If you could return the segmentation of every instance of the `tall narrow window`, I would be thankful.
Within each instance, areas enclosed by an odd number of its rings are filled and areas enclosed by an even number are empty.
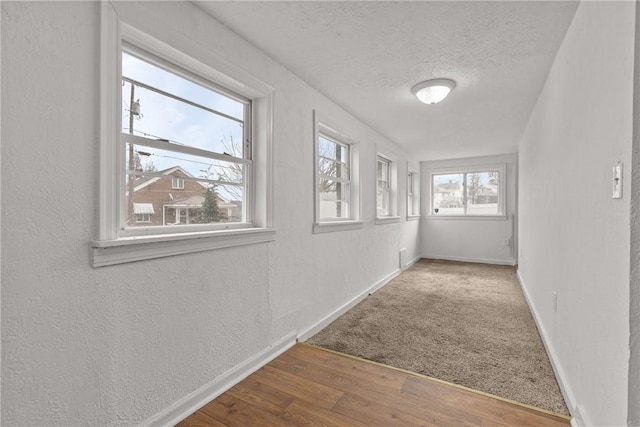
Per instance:
[[[473,169],[459,172],[431,173],[431,216],[504,216],[504,166],[499,165],[491,168]]]
[[[350,218],[350,202],[351,182],[350,151],[349,146],[338,141],[326,135],[320,134],[318,140],[318,163],[317,168],[319,217],[320,221],[341,220]]]
[[[384,157],[378,156],[377,161],[377,217],[384,217],[391,216],[390,201],[390,184],[391,186],[390,177],[391,177],[390,170],[391,162]]]
[[[359,152],[359,144],[340,131],[332,120],[330,125],[321,118],[318,111],[314,111],[314,140],[315,154],[314,158],[315,198],[315,218],[313,226],[313,233],[337,232],[362,228],[363,224],[360,220]]]
[[[251,104],[248,99],[224,89],[181,68],[130,46],[125,46],[122,56],[122,142],[124,151],[125,177],[123,226],[124,232],[135,235],[138,227],[169,227],[187,225],[213,227],[217,224],[242,224],[247,222],[247,206],[248,176],[251,170],[249,119],[251,115]],[[153,206],[152,212],[145,213],[142,221],[134,206],[142,204]]]
[[[414,217],[419,216],[419,204],[418,183],[417,172],[410,171],[407,176],[407,217]]]

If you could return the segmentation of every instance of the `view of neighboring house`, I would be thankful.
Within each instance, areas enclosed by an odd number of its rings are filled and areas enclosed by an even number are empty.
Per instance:
[[[442,183],[434,185],[433,196],[434,207],[441,208],[460,208],[463,204],[463,186],[461,181],[457,181],[449,180],[449,183]]]
[[[488,183],[482,184],[472,180],[468,181],[466,199],[466,213],[479,215],[490,214],[496,214],[498,209],[499,189],[496,179],[490,179]],[[460,214],[464,212],[465,198],[464,192],[465,188],[462,180],[449,179],[448,182],[434,182],[433,191],[433,206],[440,214]]]
[[[133,208],[134,217],[129,225],[150,226],[188,224],[197,222],[204,204],[207,187],[203,182],[189,180],[194,177],[178,165],[155,173],[166,175],[166,178],[156,176],[150,177],[144,176],[137,178],[134,183]],[[228,201],[216,193],[216,200],[218,208],[224,218],[221,222],[232,222],[241,221],[241,201]]]

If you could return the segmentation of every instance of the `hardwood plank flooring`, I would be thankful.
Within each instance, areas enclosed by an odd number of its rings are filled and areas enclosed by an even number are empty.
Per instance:
[[[299,343],[178,424],[177,427],[222,426],[226,427],[277,426],[423,426],[497,426],[565,427],[570,425],[568,419],[443,382],[352,357],[331,352],[305,344]]]

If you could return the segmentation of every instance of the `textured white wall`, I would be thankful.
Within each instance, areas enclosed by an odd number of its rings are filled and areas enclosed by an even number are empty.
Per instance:
[[[631,219],[630,294],[630,353],[629,374],[629,408],[628,425],[640,425],[640,53],[640,28],[637,24],[640,20],[640,8],[636,8],[635,53],[633,122],[633,140],[631,196]]]
[[[629,348],[629,303],[630,197],[634,32],[635,2],[582,2],[563,42],[521,142],[519,162],[520,171],[519,202],[521,256],[519,260],[520,273],[556,359],[556,365],[566,381],[574,415],[588,425],[626,425],[627,409],[627,383]],[[625,167],[624,199],[612,200],[612,166],[623,160]],[[553,312],[552,294],[556,290],[558,297],[558,310]]]
[[[99,106],[99,3],[2,2],[2,264],[2,425],[132,425],[145,420],[292,331],[305,330],[367,288],[397,269],[399,247],[407,247],[409,261],[420,255],[417,243],[418,221],[404,222],[405,179],[400,179],[400,223],[375,226],[375,145],[398,153],[401,178],[405,176],[406,155],[269,58],[187,2],[164,2],[120,5],[120,13],[126,15],[144,9],[136,19],[150,32],[170,27],[192,38],[275,88],[274,133],[276,242],[247,246],[94,269],[90,267],[90,241],[96,237],[97,217]],[[342,131],[361,144],[364,230],[312,235],[313,207],[313,171],[312,112],[315,108],[344,125]]]
[[[512,265],[516,264],[517,252],[516,222],[517,154],[507,154],[498,156],[490,156],[462,159],[421,162],[422,210],[425,215],[430,207],[429,171],[436,169],[455,167],[465,168],[469,166],[499,164],[506,164],[506,208],[507,220],[465,218],[461,219],[429,218],[423,218],[421,232],[423,257],[448,259],[475,262],[485,262]],[[511,239],[511,246],[504,246],[504,239]]]

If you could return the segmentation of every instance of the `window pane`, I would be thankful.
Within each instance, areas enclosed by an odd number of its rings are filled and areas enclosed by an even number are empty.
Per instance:
[[[466,177],[467,189],[467,215],[495,215],[499,214],[498,201],[499,203],[499,173],[496,171],[487,172],[467,173]]]
[[[379,217],[386,216],[390,216],[389,203],[389,192],[387,188],[378,187],[377,194],[377,216]]]
[[[464,214],[463,197],[463,186],[464,174],[442,174],[440,175],[433,175],[433,208],[435,214],[456,215],[460,215]]]
[[[166,179],[155,176],[142,175],[136,177],[133,198],[129,199],[127,191],[127,227],[144,226],[167,226],[193,224],[203,224],[237,222],[242,221],[243,214],[242,195],[242,187],[235,187],[233,191],[240,191],[240,198],[235,200],[228,196],[229,190],[223,186],[214,186],[207,182],[184,180],[184,189],[178,190],[172,188],[172,179],[169,174]]]
[[[384,182],[388,183],[389,171],[389,166],[388,162],[379,159],[377,165],[377,177],[379,182]]]
[[[321,219],[334,218],[349,218],[349,209],[348,211],[349,201],[350,187],[348,183],[336,182],[321,178],[319,181],[319,213]]]
[[[335,142],[322,136],[319,136],[318,153],[320,157],[323,157],[347,164],[348,164],[348,146],[341,144]]]
[[[125,82],[122,88],[122,116],[123,132],[156,139],[164,139],[180,145],[189,146],[219,153],[226,153],[242,158],[243,140],[243,127],[242,123],[210,112],[145,88],[137,86],[133,87],[130,83]],[[132,89],[134,101],[140,105],[132,110],[131,103]]]
[[[345,180],[349,180],[351,178],[349,176],[348,165],[321,157],[319,160],[319,174],[331,177],[340,178]]]
[[[234,99],[186,79],[166,70],[134,56],[123,52],[122,59],[122,74],[126,77],[144,83],[172,94],[187,99],[204,106],[236,118],[242,121],[244,113],[244,104]]]
[[[150,147],[126,144],[126,156],[127,166],[134,172],[125,176],[126,189],[127,226],[135,225],[135,221],[131,221],[132,215],[141,214],[151,214],[150,223],[137,225],[164,225],[227,222],[244,222],[245,165],[168,151]],[[197,180],[197,177],[220,182],[215,184],[210,182]],[[215,214],[214,204],[223,213],[219,215]],[[132,151],[133,161],[129,160]],[[132,191],[133,199],[128,197]]]

